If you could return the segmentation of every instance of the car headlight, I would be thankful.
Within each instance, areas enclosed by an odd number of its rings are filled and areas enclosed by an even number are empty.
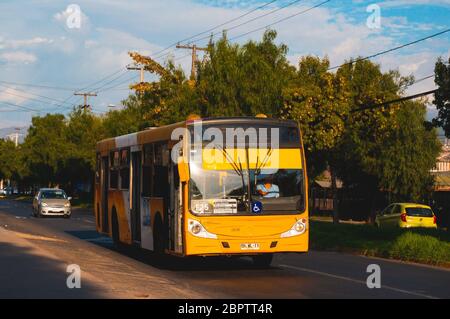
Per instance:
[[[46,207],[49,205],[47,203],[43,202],[41,204],[42,207]]]
[[[205,229],[201,223],[195,220],[189,219],[188,222],[188,226],[189,232],[193,235],[197,237],[215,239],[217,239],[217,235],[209,232]]]
[[[292,227],[291,229],[281,234],[280,238],[284,238],[296,236],[303,234],[306,230],[307,226],[306,223],[306,219],[303,218],[303,219],[298,220]]]

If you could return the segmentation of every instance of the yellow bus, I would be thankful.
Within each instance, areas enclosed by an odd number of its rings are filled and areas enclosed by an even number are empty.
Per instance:
[[[111,237],[115,244],[133,245],[158,253],[165,253],[180,256],[251,256],[257,266],[269,266],[274,253],[287,252],[307,252],[309,243],[308,194],[305,158],[300,129],[295,121],[272,119],[263,117],[219,118],[194,118],[182,122],[100,141],[97,145],[97,162],[94,205],[97,231]]]

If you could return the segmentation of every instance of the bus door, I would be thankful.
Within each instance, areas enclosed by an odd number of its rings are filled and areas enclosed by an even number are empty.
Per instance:
[[[180,183],[178,169],[177,165],[170,160],[169,169],[169,174],[170,196],[168,211],[169,211],[169,248],[176,253],[182,253],[182,216],[181,203],[182,195],[180,189]]]
[[[108,205],[108,198],[109,176],[109,159],[107,155],[106,157],[102,157],[101,164],[101,229],[103,233],[108,233],[109,231]]]
[[[131,189],[131,206],[130,213],[132,236],[132,240],[139,243],[141,240],[141,187],[142,165],[142,158],[141,152],[132,152],[131,155],[132,174]]]

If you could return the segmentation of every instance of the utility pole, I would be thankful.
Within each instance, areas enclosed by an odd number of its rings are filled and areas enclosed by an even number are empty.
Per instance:
[[[88,97],[95,97],[98,95],[95,93],[89,93],[91,92],[85,93],[79,93],[75,92],[74,95],[77,96],[83,96],[84,98],[84,106],[83,104],[82,109],[86,110],[87,109],[91,107],[88,104]]]
[[[20,128],[15,128],[16,133],[11,133],[11,134],[7,136],[13,143],[14,141],[15,146],[17,147],[19,143],[19,136],[24,135],[18,132],[20,132]]]
[[[145,80],[144,76],[144,72],[145,70],[143,65],[139,66],[136,64],[133,66],[127,66],[128,71],[129,70],[140,71],[140,82],[141,86],[143,84]],[[139,102],[142,106],[142,103],[143,91],[139,90],[137,90],[138,96],[140,99],[139,98]]]
[[[194,80],[196,79],[196,71],[197,57],[197,51],[207,51],[208,49],[209,48],[205,48],[197,47],[195,44],[191,46],[187,45],[182,45],[178,44],[176,47],[176,48],[181,49],[187,49],[192,50],[192,60],[191,75],[191,79]]]
[[[134,65],[136,66],[127,66],[127,69],[130,70],[140,71],[140,83],[143,83],[144,81],[144,66],[140,66]]]

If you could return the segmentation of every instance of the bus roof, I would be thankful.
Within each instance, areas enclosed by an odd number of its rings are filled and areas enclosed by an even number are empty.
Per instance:
[[[171,135],[174,129],[179,128],[186,127],[194,123],[200,122],[207,124],[220,124],[229,123],[242,124],[257,123],[261,125],[272,125],[293,126],[297,126],[297,122],[293,120],[287,120],[271,118],[245,117],[213,117],[209,118],[204,118],[193,120],[188,120],[172,124],[159,127],[153,127],[137,132],[102,140],[97,143],[97,152],[104,154],[111,150],[126,147],[161,141],[171,140]]]

